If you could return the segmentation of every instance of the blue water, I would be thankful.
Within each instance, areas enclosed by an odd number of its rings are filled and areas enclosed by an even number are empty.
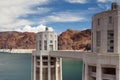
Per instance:
[[[82,61],[69,59],[63,59],[63,80],[82,80],[82,63],[83,65]]]
[[[0,53],[0,80],[31,80],[31,54],[16,54],[4,53]],[[82,74],[82,62],[77,60],[63,59],[63,80],[79,80],[83,79],[81,78]]]

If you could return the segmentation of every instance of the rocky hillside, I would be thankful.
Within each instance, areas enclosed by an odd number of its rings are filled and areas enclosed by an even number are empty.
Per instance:
[[[9,49],[13,48],[18,49],[31,49],[35,48],[36,40],[36,34],[35,33],[23,32],[25,33],[19,32],[0,32],[0,49]]]
[[[91,30],[90,29],[82,31],[70,30],[69,28],[68,30],[59,35],[59,49],[62,50],[90,50],[91,48]]]
[[[60,34],[58,39],[59,41],[59,49],[62,50],[88,50],[90,49],[91,37],[91,33],[90,35],[91,31],[89,30],[80,31],[72,30],[68,29],[68,30]],[[13,49],[11,48],[20,49],[34,49],[36,45],[36,35],[35,33],[25,32],[24,33],[20,32],[0,32],[0,49]]]

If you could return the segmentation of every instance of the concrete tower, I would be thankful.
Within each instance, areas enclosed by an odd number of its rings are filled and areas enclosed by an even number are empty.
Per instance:
[[[49,30],[47,27],[46,30],[43,32],[41,32],[37,33],[37,44],[36,51],[33,51],[32,58],[33,62],[31,63],[33,63],[32,68],[32,80],[62,80],[62,60],[60,58],[50,57],[49,54],[50,51],[54,51],[58,50],[58,37],[56,33],[49,31]]]
[[[92,39],[93,39],[92,44],[93,44],[92,47],[93,52],[100,53],[111,53],[115,54],[116,53],[120,53],[120,11],[117,3],[115,2],[113,2],[111,6],[111,10],[106,11],[96,14],[93,16],[92,25],[92,36],[93,34]]]
[[[92,53],[90,54],[85,54],[85,57],[83,58],[84,64],[84,71],[83,80],[120,80],[120,11],[116,2],[113,2],[111,6],[111,10],[110,10],[95,14],[92,18]]]

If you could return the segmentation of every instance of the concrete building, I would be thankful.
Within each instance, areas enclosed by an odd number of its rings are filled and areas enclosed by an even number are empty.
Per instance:
[[[86,54],[84,60],[83,60],[85,64],[85,77],[84,75],[85,80],[120,80],[120,11],[117,2],[113,2],[111,6],[111,10],[110,10],[95,14],[92,18],[92,54]]]
[[[49,52],[50,51],[54,51],[58,50],[58,42],[57,38],[58,40],[57,34],[48,30],[48,28],[45,29],[47,30],[43,32],[39,32],[37,35],[37,44],[36,51],[33,51],[32,57],[33,63],[32,70],[33,74],[32,76],[32,80],[62,80],[62,60],[59,58],[54,57],[50,57]]]
[[[82,80],[120,80],[120,11],[117,2],[113,2],[111,6],[111,10],[110,10],[95,14],[92,18],[92,52],[88,52],[72,51],[51,51],[49,52],[49,56],[55,57],[59,59],[60,58],[69,58],[78,59],[83,61],[83,71]],[[34,57],[34,61],[36,61],[35,58],[37,57]],[[34,62],[34,65],[36,65],[36,62]],[[43,80],[42,78],[39,80]],[[44,48],[43,46],[42,50]],[[41,71],[43,70],[41,69],[40,69]],[[40,64],[42,65],[41,62]],[[60,74],[59,72],[58,74]],[[42,76],[41,74],[40,76]],[[36,80],[35,78],[34,80]],[[39,41],[39,38],[38,39]],[[44,38],[43,39],[44,41]],[[35,68],[36,70],[36,67]]]

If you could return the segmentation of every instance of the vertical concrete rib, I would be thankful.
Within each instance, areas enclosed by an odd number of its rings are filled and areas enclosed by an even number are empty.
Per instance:
[[[84,80],[88,80],[88,64],[85,64],[85,71]]]
[[[43,76],[42,78],[43,72],[43,66],[42,55],[40,53],[40,80],[43,80]]]
[[[51,63],[50,65],[51,61],[50,56],[48,56],[48,80],[51,80]]]
[[[85,65],[83,62],[82,71],[82,80],[84,80],[84,76],[85,78],[84,74],[85,76],[85,67],[84,69]]]
[[[33,67],[34,69],[33,76],[34,74],[33,79],[36,80],[36,57],[37,56],[33,55],[34,59],[34,66]]]
[[[99,64],[97,64],[97,72],[96,77],[97,79],[95,80],[102,80],[102,72],[101,65]]]
[[[56,58],[55,69],[56,80],[58,80],[58,65],[57,67],[58,62],[58,58]]]
[[[62,58],[60,58],[60,77],[61,79],[59,80],[62,80]]]

